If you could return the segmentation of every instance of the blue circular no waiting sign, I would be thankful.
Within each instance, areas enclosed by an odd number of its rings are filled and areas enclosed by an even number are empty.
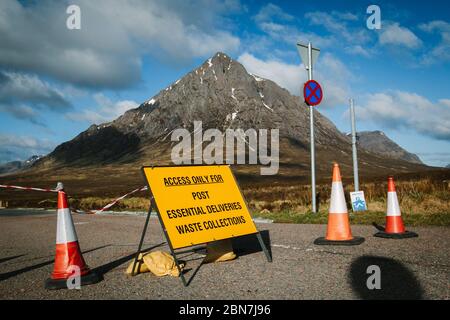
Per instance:
[[[304,97],[306,103],[311,106],[315,106],[319,104],[322,100],[323,96],[323,92],[321,87],[319,83],[314,80],[310,80],[305,83],[303,91]]]

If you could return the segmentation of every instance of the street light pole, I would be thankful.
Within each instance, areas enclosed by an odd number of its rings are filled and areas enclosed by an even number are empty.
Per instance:
[[[357,152],[357,148],[356,127],[355,113],[354,106],[354,100],[350,98],[350,110],[351,118],[352,140],[352,146],[353,160],[354,182],[354,186],[355,190],[353,191],[359,191],[359,182],[358,167]]]

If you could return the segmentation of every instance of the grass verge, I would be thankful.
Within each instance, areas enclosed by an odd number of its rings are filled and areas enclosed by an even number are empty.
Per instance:
[[[309,212],[301,214],[290,211],[284,211],[282,212],[273,213],[267,212],[255,212],[253,216],[272,220],[276,223],[287,223],[310,224],[326,224],[328,220],[328,214],[324,212],[315,213]],[[427,226],[431,225],[436,226],[450,226],[450,213],[444,213],[424,214],[416,213],[411,213],[409,214],[403,214],[402,217],[406,226]],[[365,212],[352,213],[349,215],[351,224],[370,225],[374,222],[378,224],[384,225],[386,216],[384,212],[369,211]]]

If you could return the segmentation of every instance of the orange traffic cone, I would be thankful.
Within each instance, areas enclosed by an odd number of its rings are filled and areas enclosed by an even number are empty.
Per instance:
[[[333,167],[333,172],[331,196],[326,237],[321,237],[315,240],[313,244],[322,245],[358,245],[364,242],[364,238],[353,236],[351,232],[348,213],[342,183],[339,167],[336,162]]]
[[[389,175],[388,180],[388,191],[387,202],[386,221],[386,225],[385,229],[378,232],[374,236],[386,238],[397,238],[395,239],[418,237],[416,233],[408,231],[405,229],[402,218],[396,191],[393,177]]]
[[[79,269],[80,280],[79,285],[95,284],[101,280],[99,276],[90,271],[83,258],[78,241],[70,210],[68,206],[66,193],[64,192],[62,183],[58,183],[58,198],[57,221],[56,250],[54,268],[50,278],[45,281],[45,288],[50,290],[68,288],[67,280]]]

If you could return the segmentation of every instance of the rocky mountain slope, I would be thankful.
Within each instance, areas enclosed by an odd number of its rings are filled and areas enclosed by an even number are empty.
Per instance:
[[[135,109],[131,110],[112,122],[93,126],[72,140],[59,146],[49,155],[50,159],[67,164],[72,163],[108,162],[122,160],[138,153],[143,146],[170,141],[170,135],[176,128],[185,128],[193,132],[193,121],[202,121],[203,129],[216,128],[222,131],[228,128],[280,129],[280,136],[295,141],[303,146],[309,144],[309,116],[306,105],[290,93],[273,82],[248,73],[241,64],[222,53],[218,53],[197,68]],[[346,143],[346,139],[327,118],[316,112],[316,144],[337,147]]]
[[[402,160],[413,163],[422,164],[422,162],[418,156],[405,150],[393,141],[388,137],[381,131],[364,131],[362,132],[358,132],[358,142],[359,146],[371,152],[376,153],[385,157],[395,159]]]

